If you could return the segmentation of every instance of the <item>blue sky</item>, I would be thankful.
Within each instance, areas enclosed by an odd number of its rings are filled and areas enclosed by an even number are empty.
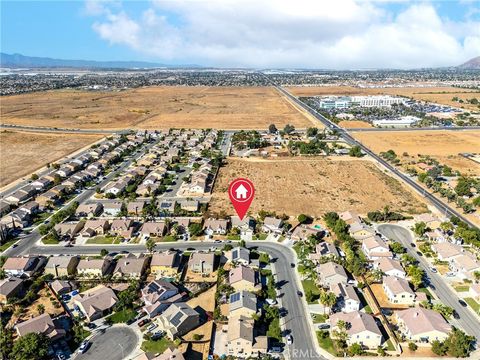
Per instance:
[[[478,1],[397,2],[374,2],[347,0],[324,2],[275,0],[255,1],[250,0],[168,1],[159,0],[145,1],[1,1],[1,52],[70,59],[113,60],[144,60],[173,64],[192,63],[215,66],[283,67],[352,68],[391,67],[409,68],[414,67],[455,65],[480,54],[480,7]]]

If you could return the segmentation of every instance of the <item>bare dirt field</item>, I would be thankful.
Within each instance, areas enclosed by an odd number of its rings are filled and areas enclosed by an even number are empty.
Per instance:
[[[387,88],[361,88],[346,86],[325,86],[323,87],[289,87],[288,89],[293,95],[300,96],[331,95],[375,95],[380,94],[399,95],[413,98],[417,100],[433,102],[463,108],[467,110],[479,110],[478,105],[474,105],[467,103],[461,103],[452,101],[453,96],[463,100],[474,98],[480,98],[480,91],[471,89],[462,89],[454,87],[409,87]]]
[[[391,149],[395,151],[398,156],[402,156],[404,152],[408,153],[409,157],[413,156],[415,158],[419,155],[430,155],[442,163],[446,164],[456,170],[468,174],[480,175],[480,164],[468,159],[462,157],[458,153],[469,152],[480,152],[480,131],[476,130],[470,130],[468,131],[438,131],[378,132],[353,132],[353,136],[371,149],[377,153]]]
[[[173,127],[178,128],[259,129],[267,128],[269,124],[274,123],[280,128],[289,123],[300,129],[312,126],[312,119],[303,115],[293,104],[272,87],[196,87],[164,86],[162,87],[150,87],[111,92],[99,92],[68,90],[59,90],[2,97],[1,113],[2,123],[22,125],[91,129],[121,129],[125,128],[160,129]]]
[[[102,135],[88,135],[53,133],[16,132],[16,131],[5,130],[0,132],[0,186],[7,184],[23,176],[31,173],[48,163],[51,163],[102,138]]]
[[[412,213],[428,211],[425,204],[414,194],[404,187],[396,180],[382,172],[369,160],[344,159],[338,158],[294,158],[278,160],[248,159],[228,159],[228,164],[220,170],[210,206],[210,210],[213,214],[224,211],[229,215],[233,215],[234,211],[228,200],[227,190],[229,182],[236,177],[246,177],[253,181],[256,192],[251,207],[252,214],[256,214],[259,210],[274,211],[296,217],[299,213],[303,213],[318,217],[329,211],[337,211],[354,210],[363,215],[369,211],[383,209],[387,204],[393,210],[399,210]]]
[[[372,128],[372,125],[369,123],[364,121],[358,120],[342,120],[344,121],[340,121],[338,125],[343,128],[351,129],[354,128]]]

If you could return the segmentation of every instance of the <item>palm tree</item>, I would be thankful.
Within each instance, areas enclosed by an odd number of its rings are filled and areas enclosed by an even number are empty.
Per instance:
[[[325,314],[325,307],[329,306],[329,313],[331,312],[331,308],[335,305],[336,301],[337,301],[336,296],[333,292],[322,291],[322,292],[320,295],[320,302],[324,307],[324,316]]]

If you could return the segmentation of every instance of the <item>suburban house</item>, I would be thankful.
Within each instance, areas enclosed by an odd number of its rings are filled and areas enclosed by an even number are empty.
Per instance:
[[[159,222],[144,222],[139,231],[142,236],[155,237],[162,237],[165,233],[167,231],[165,222],[161,221],[157,221]]]
[[[42,334],[48,337],[52,341],[58,340],[66,335],[66,331],[59,327],[55,326],[53,321],[49,314],[46,313],[17,324],[15,326],[18,336],[24,336],[30,333]]]
[[[150,266],[151,273],[156,275],[158,279],[158,277],[174,277],[177,275],[180,262],[180,257],[176,251],[165,251],[167,252],[156,253],[152,255]]]
[[[123,206],[123,203],[118,201],[113,201],[111,202],[107,202],[103,203],[103,208],[104,208],[103,212],[103,216],[110,216],[114,217],[119,216]]]
[[[411,289],[408,281],[402,278],[397,277],[393,276],[384,276],[383,279],[383,283],[382,287],[386,295],[389,302],[393,304],[408,305],[414,305],[415,301],[415,292]]]
[[[243,265],[239,265],[239,266],[231,269],[229,273],[229,284],[237,291],[245,290],[246,291],[254,291],[259,289],[258,284],[259,283],[258,278],[256,271],[249,267]]]
[[[141,290],[142,295],[142,299],[146,305],[142,308],[150,317],[154,317],[162,312],[172,303],[181,301],[183,298],[183,294],[180,294],[178,289],[174,284],[163,279],[158,279],[160,280],[155,280],[149,283]]]
[[[273,217],[265,217],[262,227],[262,231],[267,233],[282,234],[283,232],[283,221],[284,220]]]
[[[20,278],[11,276],[0,281],[0,304],[6,304],[10,300],[15,298],[17,299],[21,299],[25,292],[25,287],[24,280]]]
[[[80,256],[51,256],[48,261],[45,267],[44,274],[51,274],[55,277],[62,277],[71,276],[75,275],[77,266],[80,260]]]
[[[158,318],[162,328],[171,339],[185,334],[194,329],[200,325],[200,314],[184,302],[178,302],[170,305]]]
[[[54,280],[49,284],[51,288],[54,292],[55,294],[60,295],[67,293],[75,289],[76,287],[73,282],[68,281],[64,280]]]
[[[114,219],[111,224],[109,233],[123,238],[128,239],[132,238],[135,230],[134,225],[134,223],[132,219]]]
[[[92,237],[98,235],[105,235],[107,232],[109,228],[109,223],[107,220],[99,219],[90,219],[86,221],[82,232],[82,236],[87,237]]]
[[[448,336],[451,330],[451,325],[438,312],[420,307],[416,307],[396,312],[397,323],[400,331],[403,337],[408,340],[418,342],[431,342],[435,340],[444,341]]]
[[[87,258],[80,260],[77,266],[77,273],[79,277],[100,277],[106,275],[108,271],[111,264],[111,261],[107,259],[97,259]]]
[[[320,284],[325,287],[329,287],[334,284],[342,283],[346,284],[348,281],[348,276],[344,268],[340,265],[333,262],[329,262],[322,264],[318,265],[316,269],[318,276],[318,280]]]
[[[78,217],[85,217],[87,218],[96,217],[103,213],[103,206],[101,203],[95,202],[96,203],[86,204],[80,204],[77,208],[75,214]]]
[[[356,311],[360,310],[361,306],[361,301],[353,286],[348,284],[339,283],[337,284],[331,284],[330,290],[337,296],[337,301],[335,306],[339,311],[344,312],[349,312]]]
[[[132,254],[130,254],[125,257],[118,259],[114,270],[112,276],[114,278],[132,278],[139,279],[144,273],[147,267],[148,258],[142,255],[137,257]]]
[[[45,257],[33,256],[27,256],[25,257],[8,257],[5,262],[2,268],[7,276],[31,277],[33,275],[42,268],[46,261]]]
[[[334,330],[338,331],[337,324],[340,320],[344,321],[347,325],[347,329],[345,330],[348,336],[346,341],[348,345],[351,345],[357,343],[369,349],[375,349],[382,344],[383,340],[382,334],[373,316],[369,314],[357,311],[346,313],[336,313],[330,316],[330,322],[331,326],[330,331],[331,336],[334,336]]]
[[[255,336],[254,321],[251,317],[241,316],[230,317],[228,323],[228,342],[227,340],[228,355],[233,356],[236,358],[257,358],[264,354],[266,354],[268,350],[268,341],[266,336]]]
[[[75,303],[83,314],[87,317],[88,321],[93,321],[106,315],[111,310],[118,300],[117,297],[112,289],[103,285],[99,285],[97,286],[77,295],[73,298]]]
[[[376,235],[364,238],[362,242],[362,250],[365,254],[369,260],[376,260],[382,257],[391,257],[394,255],[390,251],[388,246],[383,239]]]
[[[246,248],[242,247],[234,247],[227,255],[227,257],[232,263],[237,264],[241,264],[246,266],[249,265],[250,261],[250,252],[251,251]]]
[[[244,233],[248,231],[253,231],[255,228],[255,221],[253,217],[249,216],[245,216],[242,220],[237,216],[232,216],[230,217],[231,223],[231,227],[239,229],[241,233]]]
[[[465,251],[461,245],[455,244],[448,242],[444,242],[440,243],[436,243],[431,245],[432,250],[436,253],[439,260],[444,261],[451,261],[456,257],[461,255]]]
[[[133,202],[129,202],[127,206],[127,210],[128,214],[136,216],[141,216],[146,203],[145,201],[131,201]]]
[[[433,215],[429,213],[426,213],[418,215],[414,216],[415,222],[423,222],[426,224],[428,228],[433,229],[440,227],[441,221],[440,219]]]
[[[456,272],[457,276],[463,279],[467,279],[471,280],[475,279],[474,274],[476,271],[480,271],[480,263],[473,254],[469,252],[465,252],[465,253],[452,259],[450,262],[449,266],[452,271]]]
[[[250,318],[253,314],[257,313],[257,299],[256,295],[251,292],[242,290],[234,293],[230,295],[229,300],[229,316],[238,316],[242,315]]]
[[[210,218],[206,220],[203,226],[204,233],[207,235],[212,235],[216,234],[220,235],[224,235],[227,233],[228,227],[228,220],[220,219],[216,219]]]
[[[318,244],[317,244],[315,248],[315,253],[310,253],[308,257],[311,261],[317,262],[321,259],[325,257],[340,258],[340,255],[335,245],[327,242],[322,242]]]
[[[321,233],[321,231],[319,230],[303,224],[301,224],[296,227],[292,233],[291,238],[294,241],[305,241],[309,239],[310,237],[314,237],[317,238]]]
[[[188,264],[188,268],[192,271],[197,273],[208,274],[213,273],[215,266],[215,253],[198,253],[196,252],[191,254]]]
[[[346,222],[346,223],[350,225],[354,223],[361,223],[361,220],[359,216],[356,212],[352,211],[346,211],[339,214],[339,218]]]
[[[196,200],[186,200],[179,202],[179,203],[181,210],[187,211],[190,212],[197,212],[199,208],[199,202]]]
[[[73,221],[71,222],[67,222],[56,224],[54,228],[58,235],[62,238],[68,239],[72,239],[78,234],[81,232],[86,222],[82,221]]]
[[[350,235],[356,239],[357,240],[362,240],[369,237],[375,236],[375,232],[374,229],[367,225],[363,223],[359,222],[355,222],[351,224],[350,223],[349,231]]]
[[[382,271],[385,275],[389,276],[393,276],[405,279],[406,277],[406,273],[401,264],[400,261],[390,258],[382,257],[376,260],[375,260],[373,264],[373,268]]]

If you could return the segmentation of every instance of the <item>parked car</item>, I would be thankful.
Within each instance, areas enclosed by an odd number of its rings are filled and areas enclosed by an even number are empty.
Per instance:
[[[277,303],[277,301],[273,299],[268,299],[268,298],[265,300],[268,305],[276,305]]]
[[[78,352],[82,354],[85,353],[87,351],[90,344],[88,341],[83,341],[80,346],[78,350],[80,351]]]
[[[430,269],[433,273],[437,273],[438,272],[436,268],[435,267],[431,267]]]
[[[460,299],[459,301],[460,305],[464,306],[462,307],[467,307],[468,306],[466,302],[465,301]]]
[[[141,327],[150,322],[152,320],[148,319],[144,319],[140,321],[139,320],[138,326]]]
[[[303,295],[303,293],[299,290],[297,290],[297,295],[300,297],[304,296]]]
[[[286,336],[286,341],[287,345],[292,345],[293,343],[293,338],[291,334],[290,334]]]
[[[87,327],[90,329],[94,329],[98,326],[94,323],[90,323],[92,322],[88,323]]]

